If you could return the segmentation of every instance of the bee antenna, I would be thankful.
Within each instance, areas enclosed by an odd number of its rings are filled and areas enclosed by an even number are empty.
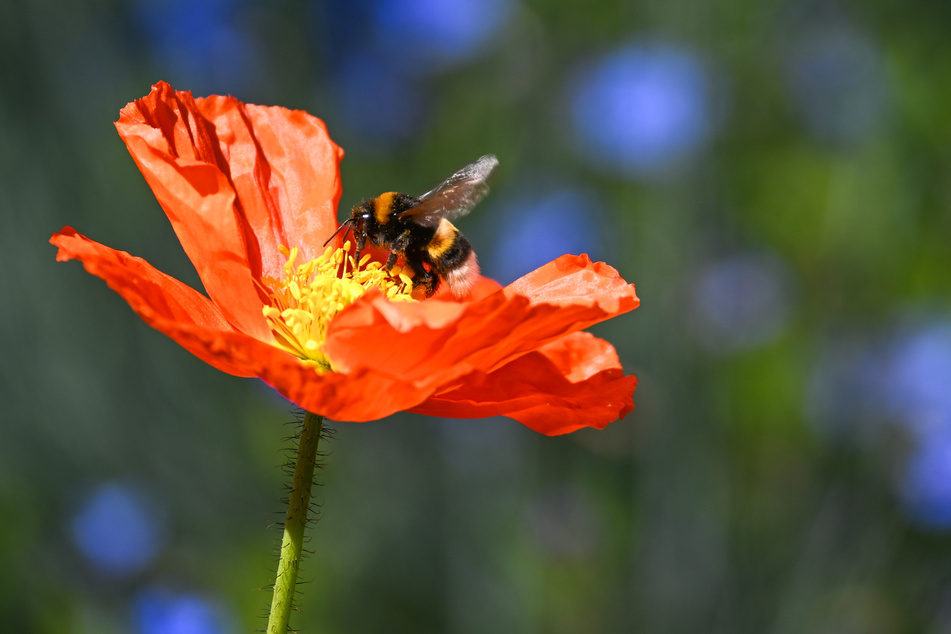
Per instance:
[[[345,227],[348,228],[344,235],[345,240],[348,233],[349,234],[351,227],[352,218],[348,218],[348,219],[341,223],[336,230],[328,239],[323,245],[325,248],[335,236]]]

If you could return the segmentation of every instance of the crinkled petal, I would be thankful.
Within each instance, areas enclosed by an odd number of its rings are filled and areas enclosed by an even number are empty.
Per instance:
[[[251,232],[241,220],[237,199],[213,124],[205,118],[190,93],[174,91],[169,85],[161,83],[154,86],[150,94],[122,108],[116,127],[136,163],[165,212],[186,253],[194,265],[210,298],[219,305],[226,318],[240,330],[262,339],[269,330],[260,310],[261,301],[247,247],[247,237]]]
[[[225,333],[238,333],[224,316],[218,306],[196,290],[154,268],[144,260],[107,247],[80,234],[70,227],[64,227],[60,233],[54,233],[49,242],[59,248],[57,261],[76,259],[82,262],[86,271],[103,279],[112,289],[123,297],[140,317],[151,326],[171,336],[171,330],[200,330],[208,334],[200,344],[175,338],[177,342],[204,361],[225,372],[239,376],[252,376],[250,369],[234,363],[215,336]]]
[[[419,404],[429,394],[395,378],[366,369],[349,376],[331,373],[320,374],[283,349],[235,330],[213,302],[194,289],[156,269],[140,258],[109,248],[65,227],[61,232],[53,235],[50,242],[59,248],[56,260],[78,259],[88,272],[101,278],[115,291],[120,294],[146,323],[167,335],[198,358],[223,371],[236,376],[261,378],[290,400],[307,410],[338,420],[360,422],[378,419]]]
[[[563,434],[585,427],[601,428],[632,411],[636,376],[624,376],[614,348],[610,344],[589,334],[579,332],[563,337],[488,374],[477,372],[467,376],[461,386],[436,395],[411,411],[428,415],[461,418],[471,418],[502,415],[515,419],[536,431],[549,435]]]
[[[326,352],[336,365],[347,371],[369,366],[421,386],[443,385],[474,371],[489,373],[517,358],[563,336],[635,308],[639,304],[633,286],[625,282],[614,269],[602,263],[593,263],[585,256],[564,256],[501,291],[470,303],[457,303],[434,300],[418,303],[390,303],[377,294],[368,294],[338,315],[328,329]]]
[[[229,96],[194,100],[189,92],[174,91],[168,84],[158,83],[149,95],[124,107],[116,127],[168,217],[185,250],[198,271],[207,292],[237,328],[262,339],[268,335],[268,327],[260,312],[261,300],[255,281],[263,275],[277,276],[284,261],[277,247],[301,245],[316,251],[336,226],[335,209],[340,194],[339,161],[343,152],[330,140],[322,122],[306,113],[279,108],[246,105]]]
[[[207,348],[227,356],[232,364],[243,369],[245,376],[255,376],[265,381],[286,398],[307,411],[340,421],[365,422],[379,419],[415,406],[426,398],[426,392],[396,378],[364,369],[352,375],[346,375],[330,372],[321,374],[284,350],[238,333],[213,333],[194,328],[177,328],[173,325],[162,331],[189,350]]]
[[[366,368],[349,375],[330,372],[321,374],[302,364],[294,356],[282,354],[280,350],[274,349],[274,359],[261,365],[258,375],[280,393],[307,411],[325,416],[336,421],[366,422],[380,419],[411,408],[424,400],[427,395],[426,391],[393,377]]]
[[[518,279],[504,289],[504,293],[509,297],[520,295],[528,298],[533,305],[544,304],[559,306],[574,305],[581,303],[595,303],[612,316],[621,314],[637,308],[639,301],[635,293],[634,285],[626,283],[616,269],[603,262],[592,262],[586,254],[576,255],[565,254]]]
[[[215,96],[197,100],[198,105],[215,126],[244,218],[257,242],[261,270],[265,276],[279,277],[286,258],[277,251],[280,246],[299,247],[302,262],[317,257],[323,250],[323,244],[337,228],[337,206],[342,190],[339,167],[344,151],[332,142],[322,121],[302,111],[240,103],[232,97]]]

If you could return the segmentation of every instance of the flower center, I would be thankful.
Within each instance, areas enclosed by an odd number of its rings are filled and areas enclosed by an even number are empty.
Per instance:
[[[375,286],[391,301],[411,301],[412,281],[398,266],[387,272],[379,262],[369,262],[369,254],[364,255],[358,264],[350,253],[351,244],[348,240],[342,248],[334,250],[329,246],[321,256],[297,266],[298,248],[279,247],[280,253],[286,257],[282,279],[262,278],[262,287],[271,302],[263,308],[263,313],[279,345],[297,356],[320,372],[333,371],[332,362],[323,351],[327,328],[334,316]]]

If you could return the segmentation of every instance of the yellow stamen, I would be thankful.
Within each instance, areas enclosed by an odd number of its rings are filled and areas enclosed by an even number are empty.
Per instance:
[[[333,364],[323,351],[327,327],[335,315],[375,286],[391,301],[411,301],[412,283],[406,272],[394,266],[394,271],[386,271],[380,262],[369,262],[369,255],[365,254],[358,265],[350,252],[352,245],[348,240],[341,249],[327,248],[322,255],[301,265],[295,265],[300,249],[281,246],[278,251],[286,258],[282,279],[263,278],[261,285],[270,301],[262,310],[275,337],[277,344],[297,356],[320,372],[333,371]]]

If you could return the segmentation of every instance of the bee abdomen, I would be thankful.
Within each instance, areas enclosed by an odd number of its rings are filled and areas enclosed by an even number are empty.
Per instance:
[[[435,234],[426,249],[432,263],[435,272],[445,278],[453,293],[459,298],[467,295],[478,277],[480,271],[473,248],[469,242],[449,221],[442,219]]]
[[[426,250],[439,273],[443,273],[461,265],[472,250],[471,243],[447,220],[441,219],[434,235],[426,246]]]
[[[475,252],[470,246],[466,257],[458,266],[447,272],[444,276],[448,284],[454,295],[458,298],[466,297],[471,290],[479,276],[480,271]]]

